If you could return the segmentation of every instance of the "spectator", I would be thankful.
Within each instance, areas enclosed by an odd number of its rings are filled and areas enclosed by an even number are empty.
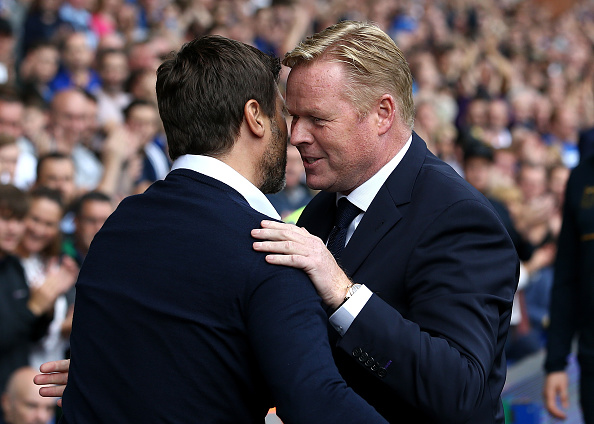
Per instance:
[[[72,318],[72,310],[68,308],[73,303],[74,294],[72,290],[78,273],[78,269],[71,258],[60,258],[61,243],[60,224],[64,210],[61,196],[59,191],[43,187],[39,187],[30,192],[30,207],[25,219],[25,231],[20,243],[15,252],[20,259],[26,275],[28,287],[32,290],[40,289],[46,284],[55,284],[52,279],[61,267],[64,271],[58,275],[65,280],[58,282],[63,289],[58,295],[51,309],[52,320],[47,331],[42,338],[32,346],[28,363],[37,370],[42,363],[52,360],[64,359],[67,350]]]
[[[93,49],[97,48],[97,41],[98,39],[91,26],[91,15],[90,11],[86,9],[87,2],[84,0],[63,0],[60,5],[58,12],[61,19],[69,24],[75,33],[83,33],[87,39],[87,45]]]
[[[62,197],[62,202],[68,209],[77,195],[76,187],[74,182],[75,172],[75,166],[71,157],[61,153],[56,152],[44,155],[39,158],[37,169],[37,176],[34,187],[44,186],[59,191]]]
[[[139,151],[142,161],[142,170],[140,176],[135,182],[134,192],[141,192],[152,183],[158,180],[164,179],[170,169],[170,162],[163,145],[160,144],[162,139],[161,135],[162,127],[159,118],[158,110],[152,102],[144,100],[135,100],[124,110],[125,122],[130,132],[136,134],[139,138]]]
[[[101,87],[101,82],[98,74],[92,67],[95,56],[95,48],[90,44],[84,32],[73,32],[65,37],[62,44],[60,53],[61,63],[60,69],[49,85],[53,95],[62,90],[75,87],[91,92],[95,91]]]
[[[14,53],[16,44],[16,38],[10,21],[0,16],[0,84],[14,84],[16,80],[16,62]]]
[[[486,141],[492,146],[497,149],[510,147],[512,142],[511,132],[509,131],[510,117],[511,116],[507,102],[503,99],[494,99],[489,102],[488,107],[488,122],[486,134]]]
[[[33,0],[31,3],[26,15],[23,27],[22,42],[22,56],[25,56],[32,47],[40,42],[57,42],[68,33],[72,31],[72,27],[64,20],[59,15],[58,11],[62,1],[60,0]]]
[[[110,197],[103,193],[95,191],[86,193],[76,201],[74,209],[74,217],[75,229],[74,234],[66,238],[63,244],[62,249],[64,253],[75,259],[80,268],[88,251],[92,240],[105,221],[114,210],[114,206]]]
[[[522,192],[524,202],[521,216],[517,217],[519,230],[534,246],[539,246],[556,239],[558,232],[555,231],[555,227],[551,225],[556,209],[555,200],[552,195],[548,192],[547,170],[543,164],[521,163],[518,173],[518,186]]]
[[[464,156],[464,175],[466,179],[470,183],[489,199],[495,210],[504,224],[514,244],[521,263],[530,260],[533,254],[533,247],[517,230],[506,204],[494,198],[491,194],[493,190],[493,149],[489,146],[480,142],[474,142],[465,149]],[[509,333],[506,343],[506,355],[508,360],[517,360],[540,349],[541,347],[539,334],[535,333],[530,327],[527,307],[523,293],[529,280],[520,278],[517,290],[515,294]]]
[[[98,116],[98,121],[101,126],[117,124],[121,124],[124,120],[123,111],[131,102],[132,98],[131,94],[125,91],[125,84],[130,75],[128,65],[128,60],[124,50],[110,49],[99,51],[97,59],[97,67],[99,75],[101,79],[101,86],[95,94],[97,98]]]
[[[12,373],[2,394],[2,410],[4,410],[4,419],[6,424],[49,424],[55,416],[55,404],[52,399],[44,398],[39,395],[37,386],[33,383],[33,379],[37,372],[33,367],[22,367],[17,369]]]
[[[66,234],[71,234],[74,230],[73,214],[69,211],[78,192],[74,183],[75,173],[75,166],[71,157],[57,152],[53,152],[40,157],[38,162],[37,171],[37,178],[34,187],[47,187],[59,191],[61,195],[63,203],[67,211],[60,224],[61,231]]]
[[[0,133],[0,184],[14,184],[15,178],[15,173],[20,151],[15,139],[9,135]]]
[[[131,73],[129,80],[127,82],[127,87],[126,91],[130,93],[133,98],[153,102],[156,106],[157,102],[155,89],[156,79],[156,72],[151,68],[142,68]]]
[[[155,181],[164,178],[169,171],[170,165],[169,159],[163,148],[159,143],[161,127],[157,108],[152,102],[144,100],[134,100],[124,111],[125,125],[112,128],[108,134],[103,151],[104,162],[106,170],[98,189],[119,200],[128,195],[142,192]]]
[[[464,176],[463,166],[462,164],[463,152],[462,148],[458,142],[458,131],[453,123],[447,122],[437,126],[435,134],[435,154],[442,160],[450,165],[459,175]]]
[[[97,0],[95,8],[92,13],[90,26],[99,41],[104,37],[114,34],[117,30],[117,17],[122,4],[122,0]]]
[[[35,178],[36,156],[36,147],[32,141],[24,137],[24,106],[16,91],[8,85],[2,85],[0,88],[0,132],[16,139],[19,149],[19,155],[14,177],[14,184],[21,189],[27,189],[31,185]]]
[[[52,150],[72,157],[75,164],[75,183],[78,188],[84,190],[93,190],[99,183],[103,173],[103,166],[101,162],[89,148],[81,144],[87,134],[89,101],[84,92],[77,88],[68,88],[57,93],[52,100],[49,126],[52,137]]]
[[[575,110],[567,105],[561,105],[553,110],[550,123],[550,132],[544,135],[544,140],[547,144],[555,147],[560,151],[563,162],[566,167],[571,168],[575,167],[579,161],[578,138],[579,127]]]
[[[58,48],[55,44],[47,41],[41,41],[30,47],[27,52],[20,66],[20,77],[23,95],[27,97],[34,96],[38,97],[48,104],[50,101],[53,93],[49,85],[56,75],[59,67],[60,55]]]
[[[40,338],[48,325],[48,318],[43,312],[36,308],[32,311],[31,304],[39,301],[30,296],[23,269],[18,259],[13,255],[25,230],[24,218],[28,210],[29,204],[25,193],[12,185],[0,185],[0,282],[0,292],[0,321],[2,325],[0,329],[0,387],[5,387],[8,377],[15,369],[28,364],[28,359],[30,343]]]

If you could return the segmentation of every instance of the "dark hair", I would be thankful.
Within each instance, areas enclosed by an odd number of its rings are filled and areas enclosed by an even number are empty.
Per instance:
[[[19,91],[13,86],[9,84],[0,84],[0,101],[8,103],[22,103]]]
[[[123,110],[123,115],[125,120],[127,120],[128,119],[131,112],[135,107],[140,106],[147,106],[153,108],[155,107],[154,102],[148,101],[149,100],[134,98]]]
[[[481,158],[486,160],[492,163],[494,162],[494,155],[493,148],[481,141],[475,140],[467,145],[464,150],[464,155],[463,159],[465,163],[466,162],[474,158]]]
[[[52,152],[43,155],[38,158],[36,170],[37,180],[38,180],[41,173],[40,171],[43,167],[44,163],[48,160],[70,160],[74,166],[74,162],[71,156],[58,152]]]
[[[107,56],[115,54],[124,56],[127,60],[127,53],[125,49],[119,48],[105,48],[97,51],[96,56],[95,62],[100,66],[104,63],[103,62]]]
[[[0,36],[11,37],[14,35],[14,30],[10,21],[4,17],[0,17]]]
[[[237,139],[244,116],[244,105],[251,99],[257,100],[266,116],[271,117],[275,115],[279,75],[281,67],[279,59],[269,56],[253,47],[237,41],[214,35],[209,35],[194,40],[186,44],[171,58],[162,63],[157,72],[156,89],[159,111],[167,137],[170,157],[174,160],[184,154],[200,154],[214,156],[228,151]]]
[[[26,193],[18,188],[11,184],[0,184],[0,216],[4,219],[10,219],[15,218],[22,221],[29,210],[29,199]]]
[[[73,209],[75,216],[80,217],[80,214],[85,203],[92,201],[97,201],[101,202],[112,203],[112,199],[106,194],[102,192],[98,191],[92,191],[84,194],[77,199],[74,204]]]

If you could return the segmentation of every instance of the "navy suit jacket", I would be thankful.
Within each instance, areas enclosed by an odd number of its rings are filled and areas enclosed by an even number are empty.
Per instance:
[[[490,203],[450,167],[428,151],[423,141],[415,133],[409,150],[375,197],[342,254],[341,263],[346,272],[355,282],[364,284],[374,293],[343,337],[339,339],[336,331],[329,329],[333,351],[339,370],[349,385],[392,423],[504,423],[504,416],[500,396],[506,373],[504,347],[518,275],[519,263],[512,241]],[[306,208],[297,224],[325,240],[330,232],[335,212],[335,194],[319,193]]]
[[[250,231],[268,218],[253,209],[237,191],[217,180],[187,169],[178,169],[154,184],[143,194],[125,199],[97,234],[82,267],[78,281],[71,344],[72,359],[68,384],[63,399],[63,423],[262,423],[269,407],[276,405],[279,416],[287,423],[386,422],[370,406],[345,385],[333,361],[327,337],[327,317],[312,284],[301,270],[266,264],[264,254],[253,251]]]

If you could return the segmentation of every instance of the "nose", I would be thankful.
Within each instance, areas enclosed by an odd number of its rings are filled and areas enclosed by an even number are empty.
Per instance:
[[[290,143],[295,146],[298,146],[302,144],[311,144],[313,141],[313,137],[307,126],[306,120],[299,118],[293,118],[291,125],[291,130]]]

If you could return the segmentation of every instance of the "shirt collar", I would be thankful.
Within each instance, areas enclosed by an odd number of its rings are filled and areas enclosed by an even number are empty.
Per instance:
[[[192,170],[208,176],[226,184],[240,193],[247,201],[252,208],[261,213],[275,219],[280,220],[280,216],[263,193],[247,179],[234,169],[225,163],[215,158],[201,155],[191,155],[187,154],[179,157],[173,162],[171,170],[183,168]]]
[[[412,139],[412,135],[411,135],[401,150],[385,165],[373,176],[354,190],[347,196],[337,192],[336,202],[343,197],[347,197],[348,200],[364,212],[366,212],[371,203],[389,176],[399,164],[411,145]]]

